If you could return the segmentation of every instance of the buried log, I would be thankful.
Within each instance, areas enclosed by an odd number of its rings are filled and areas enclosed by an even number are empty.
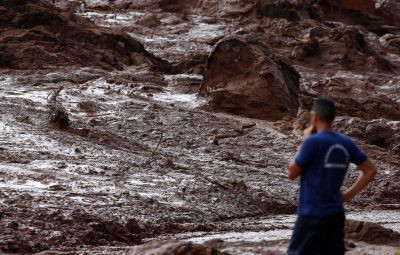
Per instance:
[[[216,145],[220,144],[219,143],[219,140],[224,139],[231,138],[235,138],[244,135],[246,130],[250,129],[256,126],[256,123],[252,123],[244,125],[239,129],[232,130],[234,131],[230,133],[221,134],[214,136],[213,140],[212,138],[212,143]]]

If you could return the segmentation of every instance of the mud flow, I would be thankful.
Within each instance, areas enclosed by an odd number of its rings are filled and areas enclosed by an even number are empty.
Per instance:
[[[400,245],[400,7],[396,0],[364,1],[292,1],[136,0],[50,0],[5,0],[0,2],[0,248],[3,253],[34,254],[285,254],[296,216],[298,183],[287,180],[287,165],[302,140],[302,133],[308,122],[308,111],[314,98],[327,95],[337,102],[338,114],[335,129],[353,138],[378,166],[379,174],[371,185],[347,205],[346,246],[349,254],[396,254]],[[348,187],[359,176],[355,166],[350,166],[345,183]]]

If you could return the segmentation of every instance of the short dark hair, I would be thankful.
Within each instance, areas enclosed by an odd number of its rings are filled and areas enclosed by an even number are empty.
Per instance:
[[[320,120],[329,124],[330,124],[334,121],[336,113],[335,106],[334,102],[326,97],[322,97],[315,100],[313,104],[312,111],[316,113]]]

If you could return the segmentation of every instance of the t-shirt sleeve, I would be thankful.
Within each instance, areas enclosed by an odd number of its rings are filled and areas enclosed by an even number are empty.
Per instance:
[[[295,163],[303,170],[305,170],[310,163],[313,157],[314,152],[315,148],[315,141],[311,137],[307,137],[303,142],[299,151],[295,157]]]
[[[350,157],[350,161],[355,164],[358,165],[362,164],[368,158],[365,152],[364,152],[351,140],[350,139],[351,146]]]

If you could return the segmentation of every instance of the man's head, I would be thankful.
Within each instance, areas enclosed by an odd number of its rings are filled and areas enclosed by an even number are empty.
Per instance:
[[[318,124],[318,122],[322,122],[330,125],[334,121],[336,112],[335,110],[335,106],[333,101],[327,98],[319,98],[314,101],[312,109],[311,120],[314,125]]]

